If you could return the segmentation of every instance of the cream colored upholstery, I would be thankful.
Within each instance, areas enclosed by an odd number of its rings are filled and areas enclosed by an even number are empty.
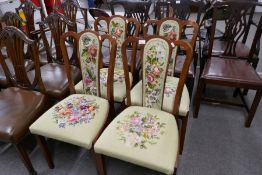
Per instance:
[[[123,101],[126,96],[126,87],[124,77],[124,71],[119,69],[117,69],[114,71],[118,73],[114,75],[114,101],[119,102],[123,102]],[[104,68],[100,70],[100,80],[101,96],[104,98],[108,97],[107,96],[107,88],[106,86],[107,84],[105,76],[101,76],[104,75],[108,76],[107,75],[108,68]],[[75,89],[77,94],[84,94],[83,89],[83,83],[81,80],[79,83],[75,85]],[[132,85],[133,78],[131,73],[129,72],[130,85]],[[119,81],[119,78],[121,78],[121,81]]]
[[[168,174],[172,174],[174,170],[179,147],[179,138],[177,124],[174,116],[166,112],[151,108],[132,106],[127,108],[116,117],[109,125],[104,131],[97,141],[94,146],[95,152],[104,155],[112,157],[138,165],[145,167],[164,173]],[[135,146],[135,143],[139,143],[143,142],[144,138],[148,138],[148,135],[143,132],[144,134],[139,135],[134,132],[130,133],[130,127],[129,129],[126,124],[129,124],[128,116],[132,115],[135,111],[141,113],[147,114],[148,113],[158,117],[158,120],[154,123],[165,123],[159,132],[156,136],[159,139],[149,140],[155,144],[151,144],[148,142],[144,143],[145,147]],[[149,122],[145,122],[139,125],[147,129],[153,129],[156,127],[148,127]],[[141,123],[141,116],[140,120],[134,119],[130,121],[132,122]],[[122,136],[131,136],[126,138]],[[136,128],[131,128],[133,130]],[[158,131],[157,129],[153,131]]]
[[[179,78],[167,76],[166,82],[164,95],[163,102],[163,109],[164,111],[172,113],[173,111],[174,98],[175,94],[175,90],[177,86],[179,79]],[[142,106],[142,80],[135,85],[131,91],[131,101],[132,105],[137,106]],[[179,115],[182,116],[186,116],[189,110],[190,100],[188,91],[186,85],[185,85],[182,93],[181,102],[179,108]]]
[[[37,120],[31,125],[29,129],[30,129],[31,133],[62,141],[83,147],[89,149],[90,149],[95,138],[103,126],[105,122],[108,115],[109,109],[109,104],[107,100],[95,96],[87,95],[74,94],[66,98],[55,105],[46,112]],[[91,114],[89,119],[84,122],[81,115],[77,116],[69,115],[70,117],[65,118],[61,117],[58,117],[54,114],[57,114],[55,110],[60,106],[65,104],[79,106],[79,104],[68,104],[72,99],[79,98],[83,98],[89,102],[84,101],[83,108],[86,107],[91,110],[94,110]],[[93,102],[96,104],[97,108],[90,109],[91,105]],[[69,110],[60,110],[60,113],[66,114]],[[60,125],[64,123],[62,122],[66,123],[64,125]]]

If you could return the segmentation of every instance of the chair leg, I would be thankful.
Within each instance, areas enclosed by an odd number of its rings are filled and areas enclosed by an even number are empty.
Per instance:
[[[43,154],[47,162],[50,169],[53,169],[54,168],[54,164],[49,150],[45,139],[43,136],[35,135],[36,139],[41,151]]]
[[[103,155],[95,153],[94,151],[93,154],[96,164],[96,167],[98,175],[106,175],[106,171],[104,159]]]
[[[188,121],[188,112],[186,116],[181,116],[182,124],[180,138],[180,152],[178,153],[182,154],[184,145],[185,138],[187,125]]]
[[[173,174],[174,175],[176,175],[177,169],[176,167]]]
[[[204,80],[201,78],[200,78],[196,94],[195,103],[193,117],[196,118],[198,117],[198,114],[200,106],[201,99],[203,91],[206,86]]]
[[[251,124],[255,114],[257,107],[259,104],[260,100],[262,96],[262,90],[257,90],[256,94],[253,101],[250,111],[248,115],[248,117],[245,124],[246,127],[250,127]]]
[[[188,90],[191,101],[192,99],[192,94],[194,86],[194,80],[196,80],[192,77],[188,77],[186,81],[186,83]]]
[[[19,154],[20,157],[27,169],[28,170],[30,175],[36,175],[37,173],[34,169],[31,162],[29,157],[26,151],[22,145],[20,144],[22,143],[17,143],[19,144],[13,144]]]
[[[233,97],[236,98],[240,90],[240,88],[236,88],[233,93]]]

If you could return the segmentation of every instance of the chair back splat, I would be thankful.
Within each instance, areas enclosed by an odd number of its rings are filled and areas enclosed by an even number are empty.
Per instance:
[[[250,3],[246,3],[245,1],[241,1],[236,3],[232,1],[232,2],[219,3],[213,7],[213,15],[211,31],[210,40],[208,50],[208,58],[210,58],[212,54],[213,43],[214,39],[214,35],[218,19],[219,20],[224,20],[225,22],[225,27],[224,31],[225,31],[222,37],[222,41],[226,41],[226,45],[223,53],[221,54],[224,56],[228,56],[233,57],[237,56],[236,51],[236,46],[237,44],[247,31],[248,25],[248,20],[247,16],[250,10],[253,8],[254,4]]]
[[[152,1],[151,3],[151,0],[147,1],[142,1],[124,0],[115,0],[110,2],[110,6],[112,15],[115,15],[115,9],[114,11],[115,6],[121,5],[124,9],[124,16],[128,18],[132,18],[131,17],[135,18],[139,21],[141,25],[145,23],[149,18],[150,20],[149,13],[148,15],[149,11]]]
[[[150,36],[145,39],[145,44],[139,44],[139,39],[135,37],[131,37],[125,40],[122,46],[123,63],[124,67],[127,97],[127,106],[131,106],[130,83],[129,85],[128,69],[126,52],[126,48],[132,43],[134,53],[131,54],[136,56],[136,48],[139,47],[141,48],[142,60],[142,95],[141,97],[143,101],[142,105],[146,107],[154,108],[158,109],[162,109],[163,97],[168,67],[172,53],[174,47],[180,47],[184,49],[186,53],[186,57],[179,79],[178,85],[176,91],[173,114],[176,115],[178,114],[178,110],[184,85],[192,59],[192,48],[190,44],[184,41],[179,40],[171,42],[163,36]]]
[[[62,50],[61,52],[60,42],[60,38],[62,34],[66,32],[66,28],[68,30],[70,27],[74,29],[75,23],[71,22],[68,18],[59,13],[55,11],[48,15],[46,18],[40,25],[41,34],[43,39],[47,55],[48,62],[51,63],[49,62],[63,63]],[[49,28],[51,32],[51,36],[54,42],[56,52],[56,56],[55,58],[52,56],[49,44],[45,31],[45,26],[46,24]],[[73,52],[72,59],[75,55],[75,48]],[[76,60],[69,60],[73,62]]]
[[[61,3],[57,10],[62,10],[64,15],[71,21],[75,23],[75,24],[74,28],[69,27],[69,30],[72,31],[76,31],[77,29],[76,30],[77,24],[76,26],[77,20],[77,14],[78,10],[80,11],[83,17],[84,23],[84,27],[86,30],[89,26],[88,25],[88,16],[87,9],[85,8],[80,7],[79,3],[75,0],[66,0]]]
[[[110,53],[110,58],[109,69],[107,79],[107,98],[113,101],[113,75],[115,63],[116,47],[116,41],[110,36],[105,34],[100,36],[97,32],[89,30],[84,31],[79,33],[72,32],[68,32],[62,35],[60,42],[67,74],[69,85],[71,95],[72,94],[76,93],[74,86],[73,79],[71,72],[70,60],[67,52],[65,42],[68,37],[72,37],[76,41],[78,50],[77,57],[81,69],[84,93],[90,95],[101,96],[100,87],[100,69],[103,62],[101,52],[102,43],[106,40],[108,40],[111,46]]]
[[[0,21],[2,24],[3,22],[5,26],[13,26],[19,28],[21,31],[22,29],[22,24],[26,22],[17,14],[13,12],[6,12],[2,17]],[[3,26],[2,27],[3,29]]]
[[[7,26],[1,31],[0,36],[0,44],[1,48],[5,47],[6,48],[12,63],[12,68],[8,67],[3,56],[2,51],[0,54],[0,60],[5,74],[9,82],[12,86],[15,86],[28,89],[36,89],[36,86],[39,85],[40,90],[44,91],[44,87],[41,78],[40,71],[40,67],[38,55],[38,51],[35,43],[34,40],[30,40],[24,33],[15,27],[11,26]],[[28,77],[26,68],[25,67],[25,55],[24,51],[26,46],[29,47],[31,57],[34,63],[35,69],[35,76],[33,79]],[[14,75],[11,73],[14,72]],[[12,69],[14,70],[9,70]]]
[[[40,13],[41,19],[43,21],[45,17],[43,10],[39,7],[36,6],[33,2],[29,0],[24,0],[26,1],[21,2],[20,6],[17,9],[16,7],[16,12],[17,14],[21,14],[21,13],[25,16],[26,22],[26,31],[28,34],[29,38],[34,39],[35,36],[30,32],[36,31],[35,30],[35,13],[37,9]]]

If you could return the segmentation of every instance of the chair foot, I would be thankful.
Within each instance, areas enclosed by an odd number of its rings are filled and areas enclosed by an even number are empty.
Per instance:
[[[41,151],[43,154],[47,162],[50,169],[53,169],[54,168],[54,164],[49,150],[45,139],[43,136],[35,135],[36,139]]]
[[[174,170],[174,171],[173,175],[176,175],[177,169],[176,167]]]
[[[179,154],[181,155],[183,151],[184,143],[185,139],[186,131],[188,120],[188,114],[185,116],[181,116],[182,124],[180,138],[180,145]]]
[[[104,159],[103,155],[99,154],[98,154],[94,152],[94,153],[93,155],[96,163],[96,167],[98,175],[106,175],[106,172]]]
[[[17,151],[21,159],[29,172],[30,175],[36,175],[37,173],[34,169],[31,162],[29,157],[26,151],[22,145],[20,144],[22,143],[17,143],[19,144],[13,144]]]

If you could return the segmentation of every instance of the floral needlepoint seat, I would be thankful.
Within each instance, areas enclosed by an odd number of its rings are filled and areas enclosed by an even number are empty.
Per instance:
[[[143,43],[136,37],[131,37],[125,40],[122,46],[123,63],[127,96],[126,102],[127,108],[123,111],[111,122],[98,139],[94,146],[96,154],[96,159],[101,169],[99,175],[105,175],[103,156],[108,156],[112,157],[161,172],[167,174],[175,174],[176,170],[176,166],[178,156],[183,146],[184,135],[180,133],[177,124],[179,106],[182,106],[181,101],[182,92],[184,88],[185,79],[186,75],[183,75],[179,80],[173,82],[175,86],[170,85],[170,80],[167,84],[167,74],[170,59],[174,46],[183,46],[185,50],[192,53],[192,49],[189,43],[180,40],[173,43],[164,37],[158,36],[147,37]],[[131,92],[128,74],[129,73],[126,56],[126,48],[130,45],[141,47],[142,63],[142,81],[139,87],[141,102],[141,106],[131,106],[132,99],[135,98]],[[169,101],[175,101],[169,105],[173,105],[170,113],[163,111],[163,100],[166,93],[167,98],[173,98]],[[188,54],[185,69],[183,72],[187,72],[192,57]],[[177,87],[175,90],[170,87]],[[136,52],[136,48],[132,51]]]
[[[100,137],[95,145],[95,151],[101,154],[116,158],[145,167],[167,174],[171,174],[174,170],[179,147],[178,141],[179,139],[178,129],[176,121],[173,115],[156,109],[132,106],[125,110],[113,120]]]
[[[107,100],[98,97],[87,95],[74,94],[68,97],[61,101],[51,108],[40,117],[35,123],[30,126],[30,131],[35,134],[62,141],[83,147],[89,149],[92,147],[92,143],[97,134],[105,123],[109,109],[109,105]]]

